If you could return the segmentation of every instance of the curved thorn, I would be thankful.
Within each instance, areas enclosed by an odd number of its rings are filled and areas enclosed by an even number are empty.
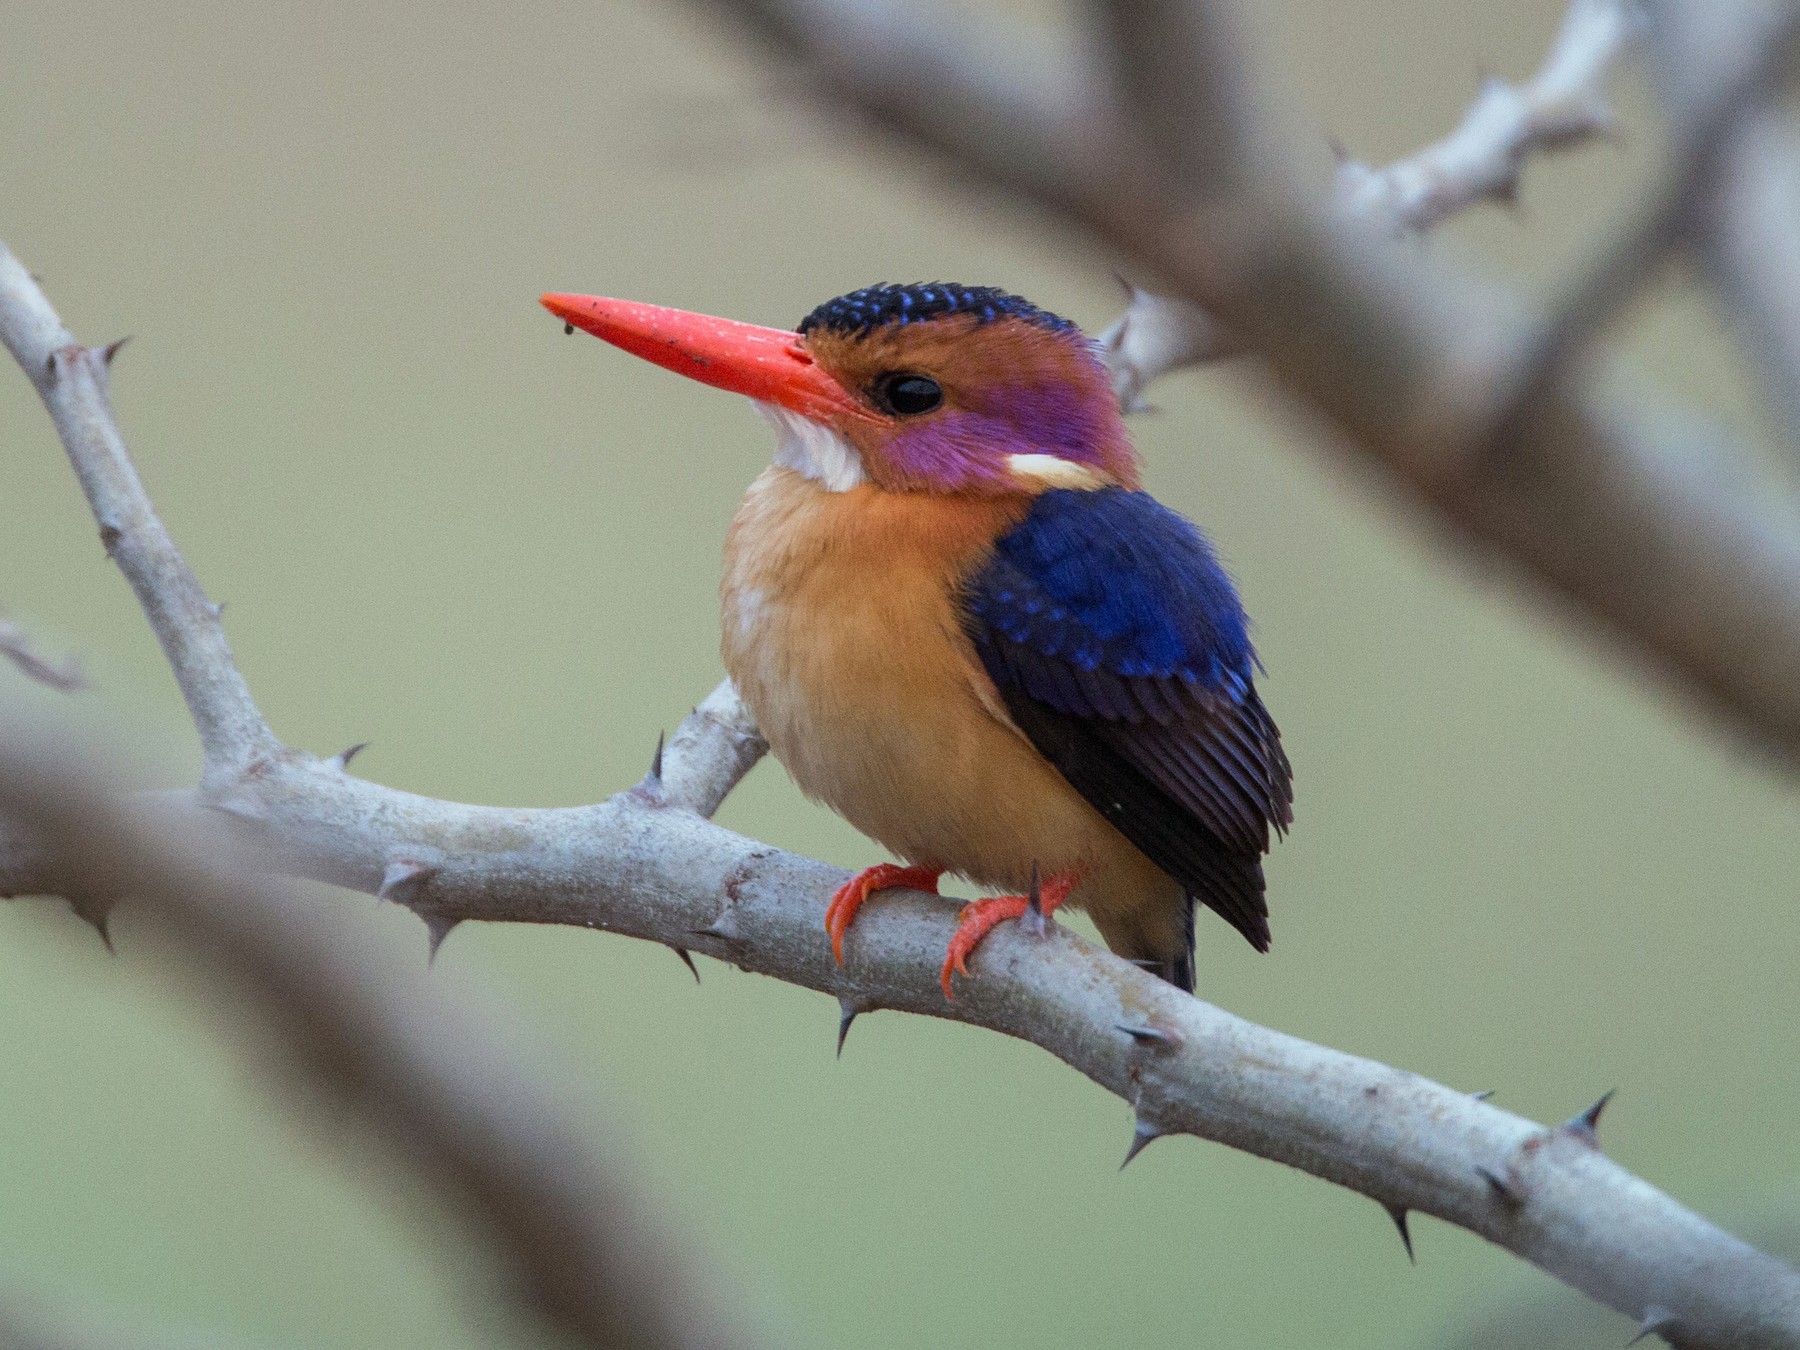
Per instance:
[[[72,914],[95,930],[109,954],[116,955],[116,950],[110,934],[110,919],[114,904],[110,901],[97,905],[81,902],[71,899],[69,903]]]
[[[1408,1219],[1409,1211],[1405,1206],[1384,1206],[1398,1230],[1410,1262],[1416,1266],[1416,1256],[1410,1235]]]
[[[1658,1305],[1646,1305],[1639,1323],[1639,1329],[1627,1346],[1634,1345],[1650,1336],[1664,1332],[1672,1328],[1676,1323],[1677,1319],[1671,1311]]]
[[[434,966],[437,955],[444,941],[450,933],[462,920],[454,918],[448,918],[438,915],[420,915],[426,926],[428,935],[428,967]]]
[[[628,790],[631,795],[654,807],[668,806],[669,801],[663,781],[665,735],[660,730],[651,766],[645,777]]]
[[[378,900],[393,899],[401,888],[414,884],[436,872],[437,868],[415,860],[401,859],[389,862],[384,870],[382,880],[375,894]]]
[[[1147,1044],[1169,1045],[1174,1043],[1175,1038],[1167,1032],[1155,1026],[1146,1024],[1122,1024],[1116,1024],[1116,1029],[1140,1045]]]
[[[1524,1203],[1524,1197],[1514,1183],[1486,1167],[1477,1165],[1474,1170],[1486,1181],[1496,1197],[1509,1206],[1518,1207]]]
[[[1600,1147],[1596,1129],[1601,1115],[1617,1090],[1612,1088],[1599,1098],[1592,1106],[1558,1126],[1558,1132],[1574,1138],[1595,1148]]]
[[[1046,917],[1042,903],[1040,870],[1037,861],[1032,860],[1026,910],[1019,918],[1020,930],[1035,937],[1044,937],[1047,930]]]
[[[346,769],[352,760],[360,753],[368,747],[368,741],[352,745],[341,751],[326,762],[340,772]]]
[[[671,946],[671,950],[679,957],[689,970],[698,985],[701,981],[700,976],[696,965],[689,951],[685,948],[678,946]]]
[[[109,368],[117,354],[132,338],[129,334],[115,340],[102,349],[101,354],[104,362]]]
[[[712,923],[706,927],[690,930],[696,935],[732,942],[742,940],[742,934],[737,922],[734,904],[728,903]]]
[[[1136,1119],[1133,1138],[1124,1159],[1119,1166],[1121,1171],[1152,1142],[1163,1135],[1164,1131],[1140,1115]]]
[[[840,997],[840,1021],[837,1038],[837,1057],[841,1059],[846,1038],[852,1024],[862,1010],[848,999]]]

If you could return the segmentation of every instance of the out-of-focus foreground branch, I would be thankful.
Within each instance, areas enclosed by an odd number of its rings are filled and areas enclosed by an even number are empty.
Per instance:
[[[0,654],[29,679],[63,692],[69,692],[81,688],[85,683],[77,664],[72,659],[59,664],[43,656],[19,626],[0,616]]]
[[[127,805],[101,789],[99,773],[76,771],[68,746],[30,741],[0,726],[0,811],[31,845],[45,889],[101,913],[122,895],[143,906],[172,941],[164,944],[204,980],[238,997],[310,1090],[352,1108],[433,1188],[469,1214],[472,1229],[506,1269],[503,1284],[523,1309],[580,1344],[616,1350],[724,1350],[751,1345],[720,1303],[721,1292],[598,1151],[592,1120],[575,1118],[545,1085],[515,1067],[516,1056],[475,1010],[409,972],[358,953],[239,842],[226,838],[224,820],[187,815],[178,821],[146,798]]]
[[[837,997],[845,1022],[874,1009],[900,1009],[980,1025],[1036,1043],[1131,1104],[1138,1120],[1131,1153],[1163,1134],[1191,1133],[1300,1168],[1374,1198],[1402,1227],[1415,1209],[1471,1229],[1685,1345],[1800,1346],[1800,1275],[1739,1242],[1608,1160],[1598,1148],[1594,1110],[1551,1130],[1429,1080],[1256,1026],[1197,1000],[1055,925],[1041,938],[1007,924],[983,944],[954,1004],[945,1002],[936,978],[957,906],[936,896],[884,892],[850,933],[845,967],[833,963],[821,916],[842,872],[725,831],[704,819],[763,750],[731,687],[722,685],[676,732],[643,783],[595,806],[534,810],[477,807],[414,796],[351,777],[346,754],[323,760],[279,744],[254,708],[203,593],[156,517],[127,459],[108,407],[106,353],[75,343],[17,260],[0,248],[0,334],[42,393],[108,539],[110,551],[140,594],[202,730],[206,764],[198,790],[156,803],[160,828],[173,832],[223,824],[266,865],[377,894],[417,912],[436,941],[466,919],[569,923],[688,948]],[[24,793],[0,808],[15,824],[0,841],[0,893],[70,893],[85,916],[101,923],[114,900],[137,889],[132,869],[70,877],[41,816]],[[332,1030],[322,1051],[348,1054]]]
[[[1800,515],[1735,471],[1728,437],[1708,434],[1579,346],[1685,233],[1687,221],[1639,220],[1562,292],[1604,303],[1535,315],[1497,285],[1475,286],[1436,259],[1392,246],[1394,230],[1422,228],[1460,204],[1508,191],[1524,153],[1605,128],[1600,82],[1627,34],[1629,0],[1577,0],[1543,71],[1520,90],[1488,92],[1452,137],[1385,171],[1342,170],[1333,206],[1308,201],[1251,78],[1226,0],[1095,0],[1097,56],[1049,46],[1037,35],[928,0],[892,6],[873,0],[713,0],[795,56],[826,94],[935,149],[977,178],[1058,212],[1162,281],[1179,306],[1162,305],[1153,336],[1109,333],[1128,405],[1156,373],[1233,349],[1253,350],[1285,391],[1333,425],[1338,445],[1408,489],[1461,546],[1507,561],[1634,660],[1685,687],[1744,740],[1791,767],[1800,767]],[[1711,165],[1699,151],[1736,144],[1731,129],[1763,115],[1795,38],[1793,3],[1692,3],[1698,29],[1733,23],[1754,33],[1677,105],[1658,201],[1685,210]],[[1800,265],[1766,215],[1755,248],[1777,250],[1789,290]],[[1647,21],[1665,24],[1685,0],[1657,0]]]

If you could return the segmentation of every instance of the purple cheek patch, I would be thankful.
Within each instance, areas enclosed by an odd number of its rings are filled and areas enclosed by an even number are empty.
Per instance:
[[[970,411],[956,411],[903,430],[890,441],[885,454],[890,464],[908,477],[939,490],[956,491],[997,483],[1008,477],[1005,461],[1012,454],[1043,453],[1042,448],[1025,439],[1017,428],[1001,420]]]
[[[1077,463],[1098,463],[1117,415],[1110,384],[1090,388],[1061,381],[1029,385],[1004,386],[983,392],[982,411],[1007,426],[1012,437],[1024,445],[1007,453],[1049,453]]]
[[[1005,386],[981,391],[979,407],[958,409],[902,428],[886,446],[886,459],[897,471],[916,482],[943,491],[967,490],[1007,480],[1006,458],[1020,454],[1047,454],[1079,464],[1102,464],[1118,417],[1109,386],[1088,390],[1056,381],[1038,384]]]

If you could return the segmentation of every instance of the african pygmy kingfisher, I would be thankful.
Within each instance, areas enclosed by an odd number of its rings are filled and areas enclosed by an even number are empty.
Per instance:
[[[967,905],[943,962],[943,990],[994,924],[1064,903],[1086,908],[1110,948],[1192,991],[1195,900],[1218,912],[1260,952],[1270,945],[1261,855],[1291,820],[1291,775],[1276,727],[1252,684],[1257,664],[1236,590],[1198,529],[1140,489],[1140,465],[1095,346],[1075,325],[998,289],[937,284],[868,287],[818,306],[791,332],[619,300],[551,293],[541,303],[566,322],[664,367],[755,400],[777,431],[775,461],[751,486],[728,532],[723,585],[723,662],[773,751],[800,786],[905,861],[866,869],[836,892],[825,923],[837,960],[857,909],[872,892],[900,885],[933,891],[944,871],[1011,893]]]

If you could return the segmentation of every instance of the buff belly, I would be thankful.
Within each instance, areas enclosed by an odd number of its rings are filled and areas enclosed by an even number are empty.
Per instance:
[[[1028,887],[1033,864],[1045,875],[1078,869],[1084,878],[1069,902],[1087,908],[1114,949],[1131,955],[1163,953],[1182,938],[1186,910],[1180,888],[1099,816],[1013,726],[959,624],[958,585],[1023,510],[1020,503],[989,499],[925,499],[863,487],[831,493],[791,470],[776,467],[757,479],[732,525],[722,589],[724,663],[776,755],[804,792],[825,804],[908,863],[955,872],[982,886],[1017,893]]]

